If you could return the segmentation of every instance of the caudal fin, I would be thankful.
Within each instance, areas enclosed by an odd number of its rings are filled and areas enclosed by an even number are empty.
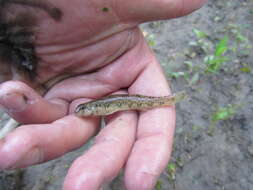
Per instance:
[[[187,98],[188,97],[185,91],[181,91],[179,92],[175,94],[174,93],[174,97],[175,99],[174,98],[175,103],[179,102]]]

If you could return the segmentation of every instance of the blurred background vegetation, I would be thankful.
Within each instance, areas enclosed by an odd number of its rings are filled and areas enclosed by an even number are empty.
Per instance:
[[[177,109],[177,125],[173,152],[171,160],[166,169],[158,180],[155,189],[160,190],[253,190],[253,184],[253,67],[253,0],[210,0],[206,6],[192,14],[185,17],[168,21],[162,21],[147,23],[141,26],[144,34],[150,46],[156,54],[170,83],[173,91],[185,90],[189,94],[189,99],[178,104]],[[86,147],[84,147],[59,159],[23,170],[0,172],[0,190],[55,190],[60,188],[67,171],[71,163]],[[110,183],[105,189],[112,190],[122,189],[122,174]],[[2,125],[9,118],[5,115],[0,113]]]

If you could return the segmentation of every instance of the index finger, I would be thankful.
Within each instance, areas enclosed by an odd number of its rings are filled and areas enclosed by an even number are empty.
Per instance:
[[[166,107],[149,110],[141,113],[139,118],[137,134],[137,140],[132,150],[132,152],[126,165],[125,182],[127,189],[135,190],[150,189],[155,185],[156,180],[165,167],[169,159],[172,148],[172,144],[175,124],[175,111],[174,106],[170,107]],[[128,92],[135,94],[143,94],[155,96],[164,96],[171,94],[166,80],[160,67],[154,57],[151,62],[131,87]]]

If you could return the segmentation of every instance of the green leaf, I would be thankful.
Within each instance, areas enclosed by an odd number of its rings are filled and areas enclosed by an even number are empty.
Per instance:
[[[176,165],[173,163],[169,163],[167,166],[168,179],[171,181],[175,180],[176,176]]]
[[[155,186],[155,189],[157,190],[161,190],[162,188],[162,181],[160,180],[158,180]]]
[[[244,67],[240,68],[240,71],[247,73],[250,73],[251,71],[252,70],[248,67]]]
[[[189,82],[189,85],[195,85],[199,80],[199,74],[197,71],[193,76]]]
[[[228,36],[226,36],[222,38],[217,45],[215,49],[215,51],[214,55],[218,57],[223,55],[228,49]]]
[[[247,37],[243,36],[243,35],[239,33],[236,35],[236,39],[240,42],[246,42],[247,41]]]
[[[217,110],[212,116],[212,121],[216,121],[229,119],[230,118],[236,113],[236,109],[235,106],[229,105],[226,107],[222,107]]]
[[[182,63],[186,65],[187,65],[188,68],[191,69],[193,68],[193,63],[190,61],[186,61]]]
[[[176,79],[180,77],[184,77],[186,73],[184,72],[169,72],[169,76]]]
[[[176,171],[176,165],[173,163],[169,163],[167,166],[167,171],[170,173],[175,173]]]
[[[155,40],[155,36],[152,34],[148,34],[146,37],[148,43],[150,47],[154,47],[156,44]]]
[[[197,38],[203,38],[207,37],[207,34],[204,32],[197,29],[193,29],[193,31],[195,34]]]

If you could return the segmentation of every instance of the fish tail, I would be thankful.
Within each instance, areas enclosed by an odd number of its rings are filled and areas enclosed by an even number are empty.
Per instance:
[[[185,99],[186,97],[187,99],[187,93],[186,95],[185,91],[181,91],[181,92],[176,93],[172,95],[168,96],[165,97],[165,101],[164,105],[166,106],[170,106],[174,105],[179,102]]]
[[[175,94],[174,95],[174,102],[175,100],[174,104],[175,103],[179,102],[187,98],[188,97],[185,91],[181,91]]]

